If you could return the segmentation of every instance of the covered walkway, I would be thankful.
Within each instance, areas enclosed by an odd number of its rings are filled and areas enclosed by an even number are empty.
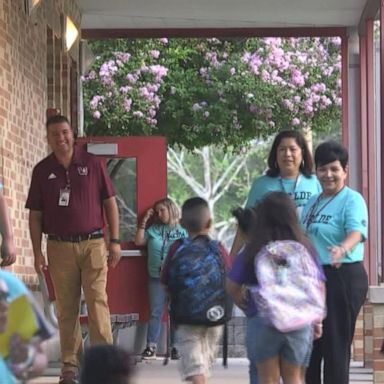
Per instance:
[[[171,361],[168,366],[163,366],[163,360],[160,358],[155,361],[138,363],[136,374],[132,384],[177,384],[181,382],[177,367],[177,362]],[[212,378],[209,381],[210,384],[222,384],[226,383],[235,384],[244,384],[248,383],[248,377],[247,370],[248,363],[247,359],[239,358],[237,359],[229,359],[229,364],[228,369],[224,369],[221,364],[221,359],[218,359],[214,369]],[[352,363],[350,374],[350,384],[369,384],[373,383],[372,373],[372,369],[363,368],[361,363]],[[51,368],[47,370],[46,376],[29,382],[32,384],[56,384],[58,381],[59,368]]]

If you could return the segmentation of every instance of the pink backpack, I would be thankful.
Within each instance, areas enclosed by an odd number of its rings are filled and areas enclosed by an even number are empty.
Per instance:
[[[295,241],[286,240],[271,242],[263,247],[255,258],[255,273],[259,284],[252,288],[251,291],[260,315],[266,318],[269,323],[282,332],[287,332],[299,329],[305,326],[322,320],[326,314],[325,300],[322,285],[321,273],[317,264],[306,247]]]

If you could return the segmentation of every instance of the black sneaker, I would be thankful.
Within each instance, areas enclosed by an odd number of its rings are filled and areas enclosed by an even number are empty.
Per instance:
[[[171,350],[171,360],[179,360],[180,358],[180,356],[178,351],[174,346]]]
[[[142,357],[145,361],[146,360],[156,359],[156,349],[153,347],[148,347],[143,351],[142,356]]]

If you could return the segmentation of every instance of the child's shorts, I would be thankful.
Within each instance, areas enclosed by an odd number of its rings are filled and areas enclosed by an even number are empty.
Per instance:
[[[215,360],[219,341],[223,331],[223,327],[222,325],[211,327],[192,325],[178,325],[176,329],[176,346],[181,356],[180,365],[180,371],[183,380],[195,375],[203,375],[208,378],[210,375],[211,368]]]
[[[248,334],[252,334],[253,339],[252,342],[254,346],[254,355],[256,363],[261,363],[266,360],[279,356],[290,364],[302,367],[307,367],[310,359],[309,358],[311,353],[313,341],[313,326],[309,325],[298,330],[284,333],[271,326],[266,324],[264,319],[258,316],[255,316],[250,319],[247,326],[252,328],[252,332],[248,332]]]

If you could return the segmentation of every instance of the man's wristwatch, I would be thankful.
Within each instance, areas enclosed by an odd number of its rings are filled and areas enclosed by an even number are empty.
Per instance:
[[[116,238],[110,238],[109,241],[111,243],[120,244],[121,242],[121,240]]]

